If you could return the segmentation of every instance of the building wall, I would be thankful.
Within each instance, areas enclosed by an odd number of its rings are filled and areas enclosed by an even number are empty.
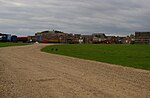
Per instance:
[[[39,32],[34,35],[41,39],[40,43],[41,42],[54,43],[79,43],[79,41],[81,34],[69,34],[58,31],[42,31],[44,32]]]
[[[150,44],[150,32],[135,32],[135,43],[140,44]]]
[[[58,31],[42,31],[44,32],[39,32],[34,35],[40,40],[37,41],[48,43],[58,43],[66,41],[65,40],[65,38],[66,34],[62,32]]]

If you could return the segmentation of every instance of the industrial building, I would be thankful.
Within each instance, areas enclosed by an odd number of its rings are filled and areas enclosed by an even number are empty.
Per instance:
[[[83,44],[84,43],[92,43],[93,38],[92,35],[82,35]]]
[[[103,33],[95,33],[93,34],[92,35],[93,39],[93,43],[102,43],[107,40],[107,38],[105,34]]]
[[[36,39],[37,37],[37,41],[44,43],[63,43],[67,40],[65,38],[67,37],[65,37],[67,34],[60,31],[56,31],[52,30],[54,31],[44,31],[35,33]]]
[[[8,34],[0,33],[0,42],[8,42],[12,41],[13,42],[17,42],[17,36],[15,35]]]
[[[130,40],[131,40],[130,36],[128,37],[122,37],[116,36],[118,37],[112,36],[107,36],[103,33],[94,33],[90,35],[73,34],[63,33],[65,32],[58,31],[52,30],[54,31],[44,31],[35,33],[35,36],[28,36],[28,40],[31,40],[35,42],[36,41],[43,43],[67,43],[71,44],[84,43],[102,44],[123,44],[131,42]]]
[[[52,30],[54,31],[47,31],[37,32],[35,35],[37,39],[38,42],[47,43],[79,43],[80,37],[81,39],[81,34],[70,34],[59,31],[58,31]]]
[[[150,44],[150,32],[135,32],[135,43],[138,44]]]
[[[54,30],[50,31],[48,30],[46,31],[38,32],[33,36],[29,36],[19,37],[15,35],[0,33],[0,41],[6,42],[10,41],[15,42],[32,42],[49,43],[53,43],[74,44],[83,43],[100,44],[150,44],[150,32],[135,32],[135,34],[132,34],[125,37],[115,36],[107,36],[103,33],[94,33],[89,35],[73,34],[65,33],[61,31]]]

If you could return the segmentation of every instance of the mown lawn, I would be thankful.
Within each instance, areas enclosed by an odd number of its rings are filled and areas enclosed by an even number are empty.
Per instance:
[[[29,45],[28,43],[24,43],[18,42],[19,43],[7,42],[0,42],[0,47],[5,47],[12,46],[16,46]]]
[[[59,45],[47,46],[44,48],[40,50],[50,53],[63,55],[80,58],[85,59],[93,60],[102,62],[106,62],[108,63],[121,65],[131,67],[143,69],[150,70],[150,45],[120,45],[112,44],[108,45],[104,44],[71,44],[67,45]]]

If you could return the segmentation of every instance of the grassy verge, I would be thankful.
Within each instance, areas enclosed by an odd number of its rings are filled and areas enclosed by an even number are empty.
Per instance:
[[[143,69],[150,70],[150,45],[114,45],[108,45],[90,44],[74,44],[72,45],[62,45],[46,46],[45,48],[41,49],[42,51],[50,53],[63,55],[80,58],[85,59],[93,60],[97,61],[110,63],[113,64],[117,64],[130,67],[138,68]]]
[[[13,46],[19,46],[26,45],[30,45],[28,43],[24,43],[18,42],[20,43],[7,42],[0,42],[0,47],[4,47]]]

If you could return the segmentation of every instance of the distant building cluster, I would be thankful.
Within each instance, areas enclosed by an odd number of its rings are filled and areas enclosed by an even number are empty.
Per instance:
[[[135,43],[138,44],[150,44],[150,32],[135,32]]]
[[[82,43],[86,43],[101,44],[123,44],[127,43],[126,44],[131,42],[130,38],[115,36],[107,36],[103,33],[94,33],[90,35],[73,34],[70,34],[59,31],[54,31],[55,30],[51,31],[44,31],[35,33],[35,36],[30,36],[30,40],[35,41],[37,41],[43,43],[67,43],[71,44]],[[126,41],[127,40],[129,41]]]
[[[94,33],[90,35],[74,34],[65,33],[61,31],[54,30],[52,31],[44,31],[35,33],[35,35],[33,36],[17,37],[15,35],[5,34],[0,33],[0,41],[9,41],[20,42],[18,41],[27,42],[31,42],[48,43],[60,43],[73,44],[82,43],[105,44],[150,44],[150,32],[135,32],[135,34],[132,34],[125,37],[113,36],[107,36],[103,33]]]

